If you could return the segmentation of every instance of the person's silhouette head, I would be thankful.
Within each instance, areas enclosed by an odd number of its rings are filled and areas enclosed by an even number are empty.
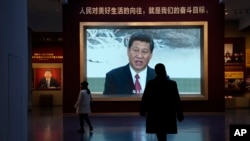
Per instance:
[[[159,63],[155,65],[155,71],[157,76],[159,76],[166,77],[167,75],[166,70],[164,64],[160,63]]]
[[[87,81],[83,81],[82,83],[81,81],[81,88],[84,89],[88,87],[88,82]]]

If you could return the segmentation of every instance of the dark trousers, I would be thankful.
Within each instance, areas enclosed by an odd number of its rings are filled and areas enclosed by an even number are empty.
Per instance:
[[[158,141],[167,141],[167,134],[165,133],[156,133],[156,134]]]
[[[89,118],[88,114],[79,114],[80,128],[82,131],[84,128],[84,121],[86,121],[87,125],[88,123],[89,129],[93,129],[93,127]]]

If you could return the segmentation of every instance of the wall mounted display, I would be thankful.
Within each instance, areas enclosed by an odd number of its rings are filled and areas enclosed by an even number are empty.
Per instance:
[[[34,68],[34,86],[36,90],[60,90],[61,88],[61,82],[62,84],[61,77],[61,68],[49,68],[45,67],[43,68]]]
[[[154,49],[150,60],[148,66],[154,68],[155,64],[160,63],[165,64],[167,72],[171,79],[176,81],[182,98],[202,100],[207,100],[208,91],[207,72],[207,48],[208,44],[207,33],[207,21],[193,22],[80,22],[80,78],[87,80],[89,82],[93,95],[106,98],[114,97],[109,95],[103,95],[106,73],[115,68],[128,64],[128,56],[127,52],[128,48],[128,41],[131,35],[137,32],[143,32],[151,35],[154,41]],[[133,97],[136,95],[126,94],[122,94],[117,93],[115,97]]]
[[[246,57],[245,62],[245,66],[249,68],[250,68],[250,49],[246,49],[246,54],[245,52],[246,56],[245,59]]]
[[[234,71],[230,72],[225,72],[225,89],[230,90],[239,90],[244,89],[244,72],[242,71]]]
[[[224,45],[224,65],[225,77],[224,75],[225,81],[225,95],[239,95],[243,94],[247,86],[246,85],[246,81],[250,81],[245,78],[246,74],[245,67],[245,53],[246,55],[245,46],[245,39],[241,37],[235,37],[230,38],[225,38]]]
[[[247,91],[250,91],[250,68],[248,67],[246,68],[245,79],[245,87]]]
[[[33,73],[33,82],[32,80],[33,86],[33,90],[31,95],[32,101],[32,105],[37,106],[45,105],[62,106],[63,104],[62,100],[63,96],[62,97],[63,87],[63,64],[61,63],[32,63]],[[42,101],[46,102],[44,103],[44,105]]]
[[[237,64],[239,65],[243,63],[244,63],[244,49],[238,44],[224,44],[224,60],[226,65],[237,65]]]

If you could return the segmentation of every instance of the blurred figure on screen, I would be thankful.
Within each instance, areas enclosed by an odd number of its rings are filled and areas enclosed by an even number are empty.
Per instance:
[[[177,119],[179,122],[183,121],[184,117],[181,106],[179,92],[178,93],[177,83],[174,81],[169,79],[166,72],[165,67],[164,65],[160,63],[155,66],[155,71],[157,76],[153,79],[148,81],[143,95],[142,96],[140,110],[140,115],[146,117],[146,133],[155,133],[157,137],[158,141],[167,141],[167,134],[176,134],[177,132]]]
[[[124,66],[119,67],[111,70],[106,75],[103,94],[142,94],[144,90],[147,81],[154,78],[155,77],[155,73],[154,69],[153,69],[148,66],[150,59],[151,59],[154,47],[154,43],[152,38],[150,35],[143,33],[135,33],[130,37],[128,45],[127,52],[129,63]]]
[[[58,88],[59,86],[59,85],[58,81],[54,78],[52,76],[52,71],[50,70],[45,70],[44,75],[44,76],[40,81],[38,87],[38,89],[45,89],[54,88]]]

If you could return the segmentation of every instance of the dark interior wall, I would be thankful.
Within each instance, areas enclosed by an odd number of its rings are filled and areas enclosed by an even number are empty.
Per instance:
[[[224,111],[224,60],[223,56],[224,52],[224,4],[220,4],[217,0],[197,0],[193,1],[179,0],[168,0],[170,1],[160,0],[156,1],[152,0],[147,1],[147,3],[133,0],[122,1],[112,0],[92,0],[90,1],[81,1],[79,2],[71,1],[67,4],[63,5],[63,49],[64,54],[63,65],[64,70],[63,73],[64,80],[63,97],[63,113],[70,113],[75,112],[74,105],[79,93],[80,72],[79,31],[79,22],[122,22],[131,21],[146,22],[144,21],[155,22],[163,21],[161,22],[176,21],[208,21],[208,71],[207,69],[208,77],[208,101],[183,101],[183,106],[185,111],[221,112]],[[140,15],[79,15],[82,6],[88,6],[103,7],[107,6],[122,7],[134,7],[141,6],[139,7],[184,6],[186,7],[191,6],[205,6],[208,12],[205,14],[163,15],[149,15],[151,14]],[[94,112],[138,112],[139,101],[95,101],[93,111]]]

